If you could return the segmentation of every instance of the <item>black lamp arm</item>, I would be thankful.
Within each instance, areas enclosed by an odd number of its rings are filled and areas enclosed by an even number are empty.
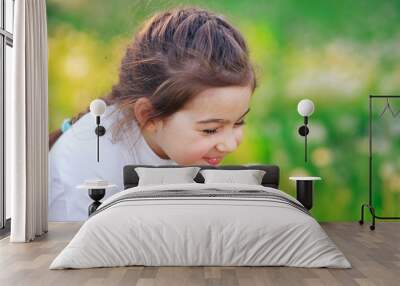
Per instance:
[[[305,162],[307,162],[307,136],[309,133],[309,129],[307,125],[308,125],[308,116],[304,116],[304,125],[300,126],[298,130],[299,135],[303,136],[305,140]]]
[[[99,162],[99,137],[104,135],[106,132],[106,130],[103,125],[102,127],[100,124],[100,116],[96,116],[96,122],[97,126],[95,130],[95,134],[97,135],[97,162]]]

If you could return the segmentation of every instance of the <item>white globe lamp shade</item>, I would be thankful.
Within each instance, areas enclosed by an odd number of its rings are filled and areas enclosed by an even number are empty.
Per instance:
[[[308,99],[302,99],[298,104],[297,109],[299,114],[304,117],[308,117],[311,116],[314,111],[314,105],[312,101]]]
[[[100,116],[105,113],[106,108],[106,104],[103,100],[99,99],[94,99],[90,104],[90,110],[91,114],[95,117]]]

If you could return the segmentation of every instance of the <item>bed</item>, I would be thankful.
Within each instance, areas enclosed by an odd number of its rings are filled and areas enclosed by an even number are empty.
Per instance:
[[[153,266],[276,266],[350,268],[350,263],[304,206],[291,196],[279,190],[279,167],[274,165],[196,166],[201,170],[213,169],[226,170],[261,170],[265,171],[260,184],[204,183],[204,177],[198,172],[192,183],[139,185],[138,167],[155,168],[180,168],[180,166],[157,166],[129,165],[124,167],[124,190],[108,198],[102,204],[83,225],[71,241],[52,262],[49,269],[112,267],[136,265]]]

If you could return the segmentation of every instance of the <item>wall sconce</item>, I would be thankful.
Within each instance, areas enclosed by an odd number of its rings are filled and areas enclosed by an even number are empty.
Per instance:
[[[97,126],[95,130],[95,134],[97,135],[97,162],[99,162],[99,137],[104,135],[106,133],[106,129],[102,126],[100,124],[100,116],[103,115],[106,109],[106,104],[103,100],[99,99],[94,99],[90,104],[90,111],[92,115],[96,118],[96,122]]]
[[[308,117],[310,117],[314,111],[314,105],[312,101],[308,99],[302,99],[298,104],[297,109],[299,114],[304,117],[304,125],[300,126],[298,130],[299,135],[304,137],[305,141],[305,162],[307,162],[307,135],[309,134],[308,121]]]

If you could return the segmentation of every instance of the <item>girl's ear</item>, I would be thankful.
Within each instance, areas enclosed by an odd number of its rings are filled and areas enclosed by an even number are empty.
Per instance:
[[[142,97],[137,100],[136,101],[134,105],[134,113],[138,123],[141,129],[146,129],[152,132],[156,130],[156,126],[154,121],[152,120],[148,120],[149,117],[153,109],[153,107],[149,99],[145,98],[146,97]]]

